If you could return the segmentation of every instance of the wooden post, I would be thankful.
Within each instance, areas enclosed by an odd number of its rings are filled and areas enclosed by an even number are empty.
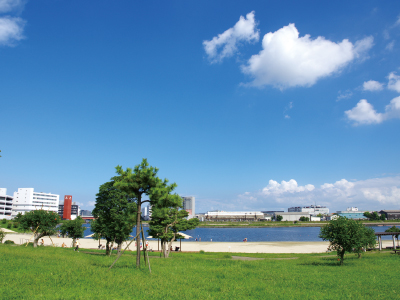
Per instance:
[[[381,251],[382,249],[382,240],[380,235],[378,235],[379,250]]]
[[[182,238],[181,240],[180,238],[180,252],[182,250],[181,243]]]
[[[395,236],[396,235],[392,235],[393,245],[393,250],[396,250]]]

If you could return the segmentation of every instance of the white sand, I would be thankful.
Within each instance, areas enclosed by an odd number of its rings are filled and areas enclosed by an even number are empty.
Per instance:
[[[197,252],[201,250],[208,252],[221,252],[244,253],[325,253],[329,244],[328,242],[246,242],[248,243],[240,242],[182,242],[182,251],[193,251]],[[14,234],[10,233],[6,235],[5,240],[11,240],[18,244],[25,243],[33,236],[28,234]],[[100,242],[92,239],[80,239],[80,248],[97,249]],[[72,238],[63,238],[51,237],[56,247],[60,247],[64,242],[68,247],[72,247]],[[158,245],[157,241],[149,241],[149,245],[151,249],[156,250],[158,249]],[[43,237],[45,247],[46,246],[51,246],[52,242],[49,237]],[[393,246],[392,240],[383,240],[383,247],[389,246]],[[179,240],[178,242],[172,242],[173,249],[180,246]],[[129,248],[129,250],[135,250],[134,241]],[[101,239],[100,243],[105,246],[106,241]],[[31,242],[34,241],[32,237]],[[123,247],[126,246],[125,242]]]

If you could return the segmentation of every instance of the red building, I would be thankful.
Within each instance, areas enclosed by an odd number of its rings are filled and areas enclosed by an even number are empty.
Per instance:
[[[63,216],[62,218],[67,220],[71,220],[71,212],[72,200],[72,196],[70,195],[65,195],[64,199]]]

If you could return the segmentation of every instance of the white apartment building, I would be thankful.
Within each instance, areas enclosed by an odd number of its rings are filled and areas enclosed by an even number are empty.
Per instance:
[[[5,188],[0,188],[0,219],[5,219],[9,220],[11,219],[12,211],[13,197],[7,195],[7,189]]]
[[[151,208],[150,204],[147,206],[145,206],[141,208],[141,215],[143,219],[147,221],[151,219]]]
[[[48,211],[52,211],[58,214],[59,200],[59,195],[48,193],[38,192],[34,192],[34,188],[18,188],[18,192],[14,192],[14,196],[12,212],[12,218],[16,217],[18,213],[24,214],[29,211],[41,209]]]

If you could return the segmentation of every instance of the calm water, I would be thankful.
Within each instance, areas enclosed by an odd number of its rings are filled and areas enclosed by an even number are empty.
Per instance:
[[[318,236],[320,231],[320,227],[292,227],[288,228],[285,227],[281,228],[198,228],[184,232],[194,238],[181,241],[195,241],[195,238],[201,239],[201,241],[228,242],[241,242],[245,237],[249,242],[272,241],[270,242],[279,241],[323,241]],[[383,232],[392,226],[382,226],[378,227],[371,227],[377,232]],[[92,234],[90,229],[90,225],[86,224],[85,236]],[[390,239],[392,238],[387,236],[382,239]],[[144,227],[145,231],[149,228],[148,227]]]

